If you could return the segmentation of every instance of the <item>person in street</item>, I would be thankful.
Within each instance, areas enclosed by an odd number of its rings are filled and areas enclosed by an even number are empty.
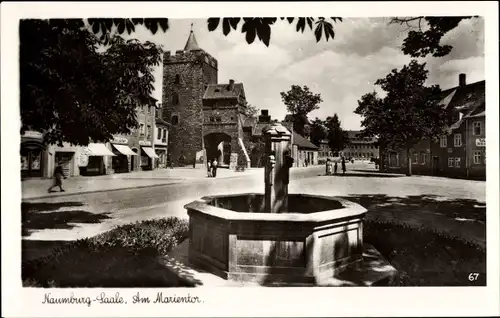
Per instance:
[[[209,161],[207,163],[207,175],[209,178],[212,177],[212,163],[213,162]]]
[[[193,168],[196,168],[196,155],[193,159]]]
[[[341,165],[344,176],[345,175],[346,169],[346,164],[345,159],[343,156],[341,160]]]
[[[337,174],[338,166],[337,160],[335,160],[334,165],[334,174],[336,175]]]
[[[330,158],[327,158],[326,163],[326,175],[331,175],[331,165]]]
[[[217,174],[217,171],[218,163],[216,159],[215,158],[212,162],[212,177],[214,177],[215,178]]]
[[[66,179],[66,176],[64,176],[62,165],[63,164],[59,163],[58,164],[54,170],[54,183],[48,190],[49,193],[54,192],[53,189],[55,187],[59,187],[61,193],[66,191],[62,188],[62,180],[63,178]]]

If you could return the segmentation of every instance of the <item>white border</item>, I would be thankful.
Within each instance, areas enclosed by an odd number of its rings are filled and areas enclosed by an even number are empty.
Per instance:
[[[83,316],[305,316],[468,316],[499,315],[499,262],[498,149],[498,68],[498,2],[351,2],[347,3],[315,2],[301,2],[218,3],[196,2],[184,3],[136,2],[54,3],[32,2],[8,3],[2,2],[1,11],[2,141],[2,258],[2,316]],[[45,290],[22,289],[20,278],[20,208],[19,151],[18,36],[18,22],[20,18],[93,17],[133,17],[140,16],[180,18],[192,18],[214,16],[320,16],[327,12],[332,16],[355,17],[379,16],[452,15],[480,15],[485,17],[486,40],[487,118],[488,139],[487,192],[487,263],[488,287],[441,288],[312,288],[305,290],[301,288],[260,289],[246,288],[233,289],[229,288],[211,289],[204,288],[164,290],[164,293],[180,294],[189,293],[203,298],[205,304],[193,305],[93,305],[89,307],[73,305],[46,306],[40,304]],[[96,294],[95,290],[78,289],[74,291],[83,296]],[[120,293],[124,296],[134,294],[137,290],[121,289]],[[50,290],[54,294],[69,294],[68,290]],[[154,297],[156,291],[140,290]]]

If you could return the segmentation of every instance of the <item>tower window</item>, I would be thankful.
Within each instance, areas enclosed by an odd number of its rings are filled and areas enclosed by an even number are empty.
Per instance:
[[[172,126],[173,125],[177,125],[179,123],[179,119],[178,115],[173,115],[171,119]]]
[[[181,75],[177,74],[175,76],[175,84],[180,84],[180,76]]]
[[[178,105],[179,103],[179,96],[175,91],[172,96],[172,101],[173,105]]]

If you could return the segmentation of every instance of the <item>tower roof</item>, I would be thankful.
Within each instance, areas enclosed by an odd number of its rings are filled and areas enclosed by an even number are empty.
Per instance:
[[[192,51],[201,50],[201,49],[198,44],[196,39],[192,27],[190,33],[184,49],[186,51]]]

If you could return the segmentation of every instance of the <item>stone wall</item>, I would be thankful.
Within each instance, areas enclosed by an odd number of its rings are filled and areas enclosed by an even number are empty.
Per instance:
[[[202,100],[205,90],[205,86],[209,84],[215,84],[217,80],[217,64],[216,60],[206,53],[202,51],[187,52],[179,51],[172,57],[168,51],[164,56],[163,75],[163,119],[172,124],[169,136],[169,146],[168,150],[171,160],[175,166],[180,166],[179,160],[181,156],[185,158],[187,162],[192,162],[197,152],[201,150],[203,146],[202,140],[203,134],[203,109]],[[177,123],[173,120],[175,115],[177,119]],[[175,81],[178,74],[179,82]]]

